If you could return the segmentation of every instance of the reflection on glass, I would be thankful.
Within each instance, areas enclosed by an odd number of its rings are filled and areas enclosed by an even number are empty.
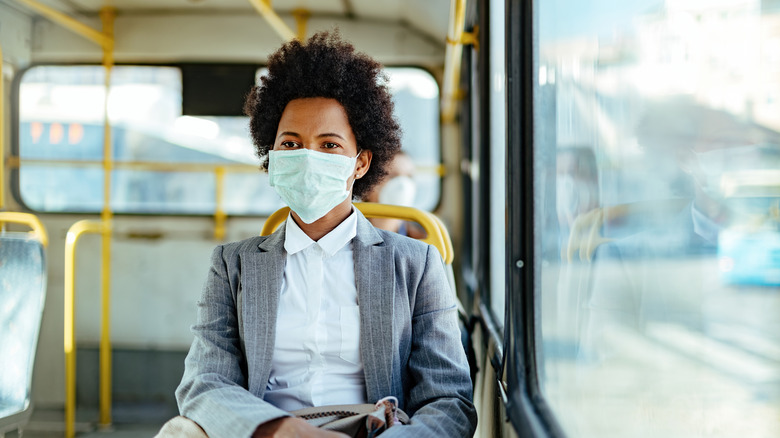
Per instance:
[[[536,139],[538,190],[543,208],[538,215],[543,260],[541,273],[542,329],[541,386],[565,431],[572,436],[766,437],[780,435],[780,271],[780,61],[773,37],[780,28],[780,8],[770,8],[772,2],[753,0],[688,1],[636,0],[625,2],[559,0],[540,2],[537,86],[537,132],[553,133]]]

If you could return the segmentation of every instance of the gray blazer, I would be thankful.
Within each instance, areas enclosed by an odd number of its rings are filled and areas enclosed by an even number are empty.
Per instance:
[[[440,255],[434,246],[376,228],[356,209],[358,216],[357,234],[353,241],[355,274],[360,312],[360,346],[369,403],[390,395],[398,398],[400,407],[412,417],[409,425],[389,429],[382,437],[408,436],[471,437],[476,427],[476,414],[472,401],[472,388],[467,361],[461,344],[454,297],[450,290]],[[185,373],[176,393],[180,414],[195,421],[212,437],[249,437],[260,424],[289,414],[262,400],[271,369],[280,289],[285,265],[284,230],[283,226],[270,236],[252,238],[219,246],[213,251],[211,268],[198,305],[198,321],[191,327],[195,337],[185,362]]]

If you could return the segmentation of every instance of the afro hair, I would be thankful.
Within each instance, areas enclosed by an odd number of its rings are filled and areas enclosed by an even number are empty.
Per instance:
[[[285,44],[268,58],[268,73],[262,77],[260,85],[253,87],[245,102],[244,111],[250,118],[250,133],[263,170],[268,170],[268,155],[273,146],[277,130],[283,111],[289,102],[296,99],[319,97],[335,99],[344,107],[359,150],[368,150],[372,152],[371,166],[366,174],[353,185],[353,197],[361,198],[386,175],[385,167],[400,148],[401,129],[393,114],[394,105],[387,84],[388,80],[380,64],[364,54],[356,52],[352,45],[342,40],[338,31],[315,33],[305,45],[296,39]]]

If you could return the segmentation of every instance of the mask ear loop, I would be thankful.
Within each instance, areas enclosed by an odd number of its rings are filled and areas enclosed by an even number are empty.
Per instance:
[[[362,178],[364,174],[356,173],[355,174],[355,180]],[[361,154],[363,150],[361,149],[360,149],[354,158],[355,158],[357,165],[357,159]],[[354,180],[353,182],[353,187],[354,185]]]

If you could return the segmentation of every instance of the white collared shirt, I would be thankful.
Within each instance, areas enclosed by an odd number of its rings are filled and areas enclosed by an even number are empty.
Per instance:
[[[264,399],[279,408],[289,411],[306,407],[339,404],[366,403],[365,380],[359,347],[360,324],[354,268],[352,241],[357,231],[357,216],[353,210],[352,214],[334,229],[316,242],[310,239],[289,216],[286,222],[285,249],[287,253],[278,311],[274,354]]]

